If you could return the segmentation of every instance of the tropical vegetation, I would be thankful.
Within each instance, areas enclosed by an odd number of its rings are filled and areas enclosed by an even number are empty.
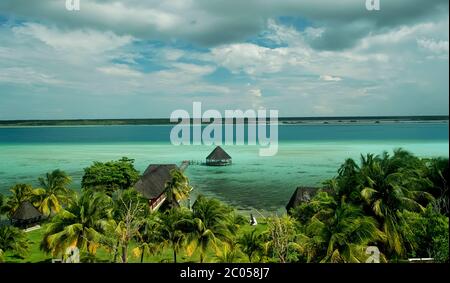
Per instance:
[[[360,162],[350,159],[344,161],[334,178],[326,181],[311,200],[301,203],[283,215],[260,216],[256,226],[251,226],[246,218],[231,207],[213,198],[198,196],[192,206],[185,204],[184,200],[190,198],[191,187],[188,178],[179,170],[172,171],[172,176],[166,185],[167,204],[156,211],[150,211],[147,201],[132,187],[140,175],[131,160],[126,158],[104,163],[96,162],[86,169],[82,181],[82,190],[76,193],[69,188],[71,178],[63,171],[55,170],[38,179],[39,186],[35,188],[27,184],[18,184],[12,187],[9,195],[0,198],[1,212],[10,217],[23,201],[29,201],[47,217],[41,229],[27,233],[10,225],[1,225],[0,230],[0,261],[25,261],[29,258],[39,261],[65,257],[67,248],[79,248],[82,262],[306,262],[355,263],[374,262],[403,262],[410,258],[432,258],[437,262],[449,262],[449,246],[448,159],[425,159],[419,158],[404,150],[395,150],[393,154],[363,155]]]

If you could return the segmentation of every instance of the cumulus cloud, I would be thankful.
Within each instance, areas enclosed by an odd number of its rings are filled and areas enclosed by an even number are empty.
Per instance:
[[[282,116],[338,115],[381,115],[448,114],[448,2],[440,0],[428,1],[426,5],[419,0],[383,1],[381,11],[375,13],[366,11],[364,1],[345,0],[341,1],[293,0],[247,1],[221,0],[217,1],[195,0],[148,1],[128,0],[107,1],[103,0],[82,0],[81,12],[64,11],[64,1],[56,0],[31,1],[19,0],[1,0],[0,5],[0,91],[1,106],[0,118],[10,118],[18,112],[12,110],[17,97],[30,117],[47,118],[44,112],[33,112],[33,106],[43,99],[54,102],[54,106],[48,104],[47,115],[54,115],[56,109],[63,109],[56,114],[68,117],[91,117],[96,114],[108,117],[126,116],[130,113],[144,117],[164,117],[175,108],[188,106],[195,100],[230,109],[263,106],[279,109]],[[101,109],[89,105],[104,105]]]
[[[41,1],[15,0],[2,0],[0,4],[0,10],[22,17],[53,23],[63,27],[74,28],[90,27],[103,30],[114,30],[120,34],[128,34],[141,38],[156,38],[164,40],[182,39],[209,46],[241,41],[263,30],[268,19],[282,16],[301,17],[322,26],[321,36],[311,38],[311,44],[316,48],[333,50],[351,47],[360,39],[371,33],[379,33],[386,29],[409,24],[420,18],[426,18],[437,13],[446,14],[448,10],[448,0],[435,0],[424,2],[420,0],[408,0],[384,1],[382,10],[372,14],[366,10],[364,1],[345,0],[337,2],[333,0],[324,0],[319,3],[315,0],[271,0],[262,2],[255,0],[242,1],[238,0],[227,0],[211,1],[207,0],[175,1],[151,0],[152,1],[120,0],[112,2],[100,0],[83,0],[81,12],[72,13],[64,10],[64,1],[45,0]]]

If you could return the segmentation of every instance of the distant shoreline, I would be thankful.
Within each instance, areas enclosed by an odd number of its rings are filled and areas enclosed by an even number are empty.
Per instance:
[[[363,124],[394,123],[448,123],[449,119],[449,116],[441,115],[439,116],[382,116],[378,117],[374,116],[364,117],[283,117],[278,119],[280,125],[316,125],[320,124],[343,125]],[[174,125],[178,123],[171,123],[169,119],[74,119],[70,120],[0,120],[0,128],[19,127],[47,127],[90,126],[109,126],[132,125]]]

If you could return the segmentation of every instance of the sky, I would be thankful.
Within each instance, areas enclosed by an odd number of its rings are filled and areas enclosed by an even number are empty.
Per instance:
[[[131,118],[165,118],[179,108],[192,113],[192,102],[202,102],[203,110],[274,109],[283,117],[408,115],[449,115],[449,13],[448,0],[380,0],[380,11],[367,11],[364,0],[172,0],[168,1],[152,0],[80,0],[80,11],[67,11],[66,0],[0,0],[0,120],[23,119]]]

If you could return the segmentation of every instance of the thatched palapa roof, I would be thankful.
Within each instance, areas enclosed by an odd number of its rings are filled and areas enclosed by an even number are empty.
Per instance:
[[[22,202],[20,206],[19,206],[11,217],[12,220],[18,220],[20,221],[34,219],[39,218],[43,216],[42,213],[37,210],[30,202],[26,201],[27,202]]]
[[[328,194],[332,194],[334,193],[332,189],[328,188],[309,187],[303,186],[299,186],[301,187],[297,187],[289,202],[286,206],[287,213],[288,212],[293,208],[303,203],[309,202],[319,191],[327,192]]]
[[[208,160],[230,160],[231,158],[232,157],[219,146],[218,146],[205,158]]]
[[[286,209],[289,213],[290,209],[291,209],[301,204],[302,203],[308,202],[314,197],[318,190],[318,188],[312,187],[297,187],[289,202],[286,206]]]
[[[149,199],[153,199],[159,197],[165,191],[166,187],[166,183],[170,180],[171,176],[171,170],[179,168],[174,164],[150,164],[136,184],[135,183],[134,188],[142,194],[145,198]]]

